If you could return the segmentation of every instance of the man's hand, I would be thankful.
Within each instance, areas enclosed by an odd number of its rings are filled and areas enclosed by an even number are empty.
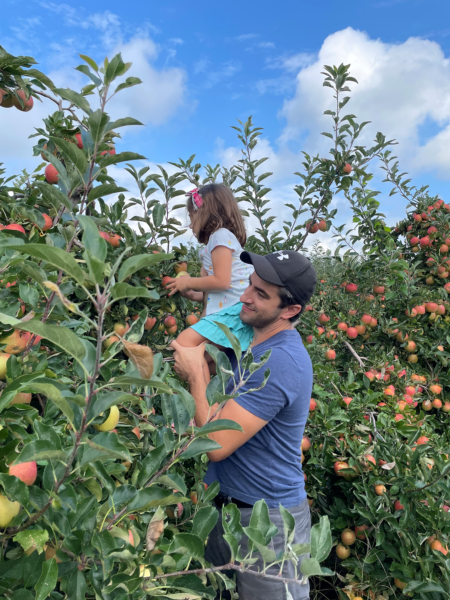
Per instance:
[[[174,340],[170,345],[174,350],[174,355],[175,363],[174,368],[177,373],[183,380],[188,381],[193,377],[198,375],[202,376],[205,363],[205,348],[207,341],[196,347],[184,347]]]
[[[182,293],[186,291],[191,289],[190,285],[191,277],[188,275],[184,275],[184,276],[171,279],[171,281],[166,284],[166,289],[170,290],[169,296],[171,296],[178,292]]]

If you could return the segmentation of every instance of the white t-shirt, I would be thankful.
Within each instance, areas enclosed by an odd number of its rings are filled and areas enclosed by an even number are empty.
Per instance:
[[[240,255],[243,250],[239,242],[234,234],[225,228],[221,228],[212,234],[205,248],[201,251],[200,255],[202,259],[203,266],[209,276],[214,274],[211,254],[214,249],[219,246],[223,246],[232,249],[232,267],[230,287],[227,291],[209,292],[207,300],[206,315],[209,315],[231,307],[240,301],[240,297],[249,284],[248,281],[250,276],[254,270],[253,266],[244,263],[239,259]]]

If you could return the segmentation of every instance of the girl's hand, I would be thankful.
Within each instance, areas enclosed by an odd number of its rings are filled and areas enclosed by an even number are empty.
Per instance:
[[[182,293],[187,291],[191,289],[190,284],[191,278],[188,274],[184,276],[175,278],[170,280],[166,285],[166,289],[170,290],[169,297],[173,295],[178,292]]]

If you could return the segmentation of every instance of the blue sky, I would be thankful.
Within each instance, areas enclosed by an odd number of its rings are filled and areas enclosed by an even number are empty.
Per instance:
[[[274,172],[272,197],[281,203],[292,199],[293,173],[301,168],[301,149],[312,151],[327,149],[319,135],[324,129],[323,112],[331,99],[322,87],[320,71],[324,63],[350,62],[361,85],[354,87],[354,102],[348,108],[362,120],[372,120],[371,139],[378,129],[401,143],[394,149],[419,186],[428,182],[434,195],[439,193],[448,202],[450,198],[450,10],[448,0],[348,0],[345,4],[335,0],[274,2],[266,0],[218,3],[165,0],[161,2],[121,1],[63,3],[27,0],[2,0],[1,44],[12,53],[34,55],[42,69],[60,85],[77,88],[86,83],[80,74],[70,69],[80,63],[77,53],[87,54],[100,61],[118,51],[134,63],[135,74],[144,79],[144,85],[129,91],[112,107],[114,114],[135,116],[147,124],[140,132],[127,132],[120,147],[142,152],[151,162],[163,164],[196,153],[200,162],[231,164],[238,156],[238,142],[230,126],[251,114],[256,124],[264,127],[262,154],[270,156],[269,168]],[[30,156],[28,133],[50,109],[46,104],[26,114],[0,110],[0,130],[11,143],[1,145],[0,158],[11,172],[38,164]],[[388,200],[385,193],[383,203],[390,222],[401,217],[404,205],[400,198]],[[342,205],[342,220],[349,216]]]

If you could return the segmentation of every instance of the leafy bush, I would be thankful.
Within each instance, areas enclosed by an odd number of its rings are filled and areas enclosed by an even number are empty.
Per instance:
[[[207,434],[238,425],[216,420],[199,429],[193,426],[194,400],[171,370],[167,343],[199,307],[183,298],[168,299],[163,278],[184,269],[199,274],[198,253],[175,240],[185,231],[176,214],[181,188],[221,179],[234,190],[244,211],[259,223],[246,248],[262,253],[285,249],[303,250],[318,231],[333,231],[340,244],[333,256],[314,243],[309,251],[321,282],[298,327],[314,362],[315,383],[303,448],[307,489],[315,521],[311,540],[312,558],[302,562],[300,577],[313,576],[318,595],[323,592],[320,576],[333,574],[334,592],[341,597],[389,598],[409,594],[416,598],[439,600],[450,597],[448,544],[450,495],[448,487],[449,331],[449,206],[406,181],[384,135],[378,133],[372,148],[359,144],[364,125],[343,110],[349,100],[350,66],[326,67],[324,84],[333,92],[328,158],[305,156],[295,203],[282,208],[270,200],[269,177],[253,154],[262,130],[250,120],[235,127],[242,146],[242,159],[230,169],[196,163],[195,156],[173,163],[174,174],[132,166],[142,155],[114,150],[119,128],[141,124],[128,116],[111,122],[105,110],[113,94],[140,81],[131,77],[116,85],[129,69],[119,55],[100,67],[87,56],[79,68],[91,81],[80,93],[55,88],[52,82],[31,67],[34,59],[11,56],[0,48],[0,108],[46,97],[55,100],[57,110],[36,133],[34,152],[48,162],[17,178],[0,175],[0,248],[1,396],[0,519],[2,547],[1,584],[5,598],[62,597],[141,598],[144,591],[148,596],[215,598],[215,590],[233,587],[221,569],[251,569],[253,555],[258,551],[267,562],[293,560],[308,550],[286,544],[284,557],[271,556],[267,506],[259,501],[254,510],[254,523],[266,537],[252,540],[250,555],[234,561],[243,531],[233,504],[223,510],[234,563],[213,570],[204,562],[204,543],[219,515],[211,503],[219,488],[202,484],[207,452],[218,446]],[[386,226],[368,168],[375,161],[383,167],[388,183],[409,202],[406,218],[393,229]],[[107,169],[122,162],[135,180],[139,197],[127,199]],[[329,206],[336,193],[346,196],[356,228],[347,232],[335,223],[336,211]],[[225,401],[226,357],[218,352],[219,374],[207,388],[210,404]],[[140,215],[127,219],[128,208],[141,207]],[[98,109],[87,99],[97,94]],[[129,224],[136,221],[139,234]]]

